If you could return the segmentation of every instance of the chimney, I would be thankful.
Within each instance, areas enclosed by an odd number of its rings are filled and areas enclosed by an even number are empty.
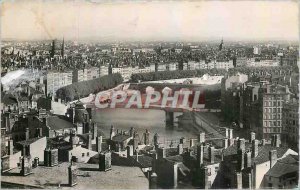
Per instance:
[[[226,149],[228,146],[228,139],[226,138],[224,139],[223,140],[223,147]]]
[[[71,159],[71,163],[69,167],[68,168],[68,185],[71,187],[75,186],[77,183],[77,176],[78,170],[76,165],[73,165],[72,161]]]
[[[271,168],[276,164],[277,160],[277,151],[275,150],[270,150],[269,155],[270,164],[270,168]]]
[[[233,139],[233,129],[230,128],[229,131],[229,139]]]
[[[113,126],[111,126],[110,133],[110,140],[112,140],[112,139],[115,135],[115,130]]]
[[[194,139],[190,139],[190,147],[193,147],[194,145]]]
[[[87,139],[87,149],[92,150],[92,145],[91,141],[92,139],[92,135],[90,134],[88,134]]]
[[[245,139],[241,138],[242,139],[238,139],[237,144],[237,148],[243,150],[241,151],[245,152]]]
[[[139,158],[138,152],[137,150],[136,153],[136,160],[138,163],[138,156]]]
[[[254,139],[255,141],[255,134],[256,133],[252,132],[250,134],[250,141],[251,143]]]
[[[228,138],[229,138],[229,129],[227,128],[225,128],[225,137]]]
[[[280,147],[281,143],[280,134],[275,134],[274,136],[273,134],[271,141],[271,145],[275,147]]]
[[[92,130],[93,134],[93,139],[94,141],[97,137],[98,135],[97,128],[98,130],[97,123],[93,123],[93,132]]]
[[[183,144],[179,143],[178,146],[178,153],[179,155],[183,153]]]
[[[236,175],[236,189],[242,189],[242,173],[241,172],[237,172]]]
[[[182,137],[180,139],[180,144],[184,144],[185,143],[185,139],[186,138]]]
[[[74,131],[71,130],[70,133],[69,141],[72,147],[76,146],[75,143],[75,135]]]
[[[238,149],[237,154],[237,159],[238,157],[237,162],[238,160],[237,170],[239,171],[243,170],[244,166],[244,150],[240,149]]]
[[[211,145],[208,149],[209,153],[209,157],[210,163],[214,163],[215,154],[215,150],[214,152],[215,148],[212,146]]]
[[[251,151],[248,151],[244,153],[244,160],[245,158],[244,162],[245,166],[243,167],[248,168],[252,167],[251,166]]]
[[[134,133],[134,128],[132,127],[131,126],[129,133],[132,138]]]
[[[154,145],[158,145],[159,143],[159,137],[157,133],[154,135]]]
[[[13,147],[14,149],[13,141],[14,140],[10,139],[8,141],[8,155],[13,155]]]
[[[99,154],[102,150],[102,136],[98,136],[97,138],[96,136],[96,150]]]
[[[204,143],[205,141],[205,133],[203,132],[201,132],[198,137],[198,142],[200,143]]]
[[[29,135],[29,128],[26,128],[25,131],[25,140],[28,140],[30,138]]]
[[[257,140],[253,140],[252,143],[252,156],[251,154],[252,158],[253,158],[257,157],[258,153],[258,145],[259,141]]]
[[[162,147],[163,148],[158,148],[158,157],[161,158],[166,158],[166,149]]]
[[[144,143],[145,145],[149,145],[150,142],[149,139],[150,134],[148,130],[146,128],[146,132],[144,134]]]
[[[264,139],[261,140],[261,144],[263,147],[266,143],[266,140]]]
[[[203,165],[203,160],[204,148],[202,144],[201,144],[197,146],[197,161],[200,167],[201,167],[202,163]]]
[[[36,137],[42,137],[43,136],[42,133],[42,128],[36,128]]]
[[[127,158],[130,158],[128,157],[133,156],[133,147],[134,146],[131,145],[127,146],[126,150],[127,148]]]
[[[157,189],[157,174],[154,172],[153,172],[150,177],[149,184],[149,189]]]

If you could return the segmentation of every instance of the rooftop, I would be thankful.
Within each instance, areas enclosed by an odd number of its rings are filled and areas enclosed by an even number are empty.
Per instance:
[[[65,162],[53,167],[48,167],[40,166],[33,169],[33,174],[26,176],[19,176],[20,169],[16,168],[4,174],[2,174],[1,179],[2,182],[16,183],[21,184],[33,186],[37,186],[43,188],[53,188],[58,187],[58,184],[61,184],[61,189],[88,189],[147,189],[149,185],[147,179],[139,167],[130,167],[112,166],[112,170],[106,172],[102,172],[98,171],[98,164],[92,164],[74,163],[78,168],[78,181],[76,186],[72,187],[67,187],[68,179],[68,171],[67,169],[70,164]]]

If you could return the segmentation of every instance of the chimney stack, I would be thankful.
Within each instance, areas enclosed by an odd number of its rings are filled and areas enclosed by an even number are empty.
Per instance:
[[[233,139],[233,129],[230,128],[229,131],[229,139]]]
[[[200,143],[204,143],[205,141],[205,134],[206,133],[202,132],[199,134],[198,141]]]
[[[194,139],[190,139],[190,147],[193,147],[194,145]]]
[[[13,147],[14,149],[13,141],[14,140],[10,139],[8,141],[8,155],[13,155]]]
[[[36,128],[36,137],[42,137],[43,136],[42,133],[42,128]]]
[[[92,150],[92,145],[91,141],[92,139],[92,135],[90,134],[88,134],[87,139],[87,149]]]
[[[180,143],[178,145],[178,153],[179,155],[183,153],[183,145],[184,144]]]
[[[73,165],[72,160],[71,163],[69,167],[68,168],[68,183],[70,187],[72,187],[76,185],[77,183],[77,176],[78,170],[76,165]]]
[[[229,129],[227,128],[225,128],[225,137],[228,138],[229,138]]]
[[[252,167],[251,166],[251,151],[247,151],[246,153],[245,151],[244,157],[245,161],[244,162],[245,166],[243,167],[248,168]]]
[[[256,133],[252,132],[250,134],[250,141],[251,143],[254,139],[255,141],[255,134]]]
[[[263,147],[266,143],[266,140],[264,139],[261,140],[261,144]]]
[[[92,130],[93,134],[93,139],[94,141],[97,137],[98,135],[97,128],[98,130],[97,123],[93,123],[93,132]]]
[[[223,140],[223,147],[226,149],[228,146],[228,139],[226,138],[224,139]]]
[[[155,146],[159,144],[159,137],[157,133],[154,135],[154,144]]]
[[[276,164],[277,160],[277,151],[275,150],[270,150],[269,155],[270,164],[270,168],[271,168]]]
[[[144,143],[145,145],[149,145],[150,142],[149,139],[150,134],[148,130],[146,128],[146,132],[144,134]]]
[[[259,141],[257,140],[252,140],[252,156],[251,154],[252,158],[253,158],[257,157],[258,153],[258,145]]]
[[[158,148],[158,157],[161,158],[166,158],[166,150],[163,146],[162,148]]]
[[[210,146],[208,150],[209,152],[209,157],[210,163],[214,163],[215,153],[214,149],[215,150],[216,149],[212,146]]]
[[[102,150],[102,136],[98,136],[97,138],[96,136],[96,150],[99,154]]]
[[[244,150],[240,149],[238,149],[237,154],[238,160],[237,158],[238,164],[237,170],[239,171],[243,170],[244,166]]]
[[[127,146],[127,158],[130,158],[128,157],[133,156],[133,147],[134,146],[131,145]]]
[[[242,139],[238,139],[237,144],[237,148],[243,150],[241,151],[245,152],[245,139],[241,138]]]
[[[30,138],[29,135],[29,128],[24,129],[26,130],[25,133],[25,140],[28,140]]]
[[[201,167],[202,163],[203,165],[203,160],[204,148],[202,144],[201,144],[197,146],[197,161],[200,167]]]

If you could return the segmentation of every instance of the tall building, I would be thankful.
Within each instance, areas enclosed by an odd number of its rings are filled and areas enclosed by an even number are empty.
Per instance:
[[[72,81],[73,75],[72,71],[49,71],[47,74],[47,94],[52,96],[53,95],[55,96],[57,90],[62,87],[72,84]]]
[[[283,102],[290,100],[290,96],[289,87],[285,86],[260,82],[258,88],[258,83],[253,84],[248,84],[247,88],[244,93],[243,100],[243,118],[244,126],[252,131],[256,132],[260,138],[263,138],[270,141],[271,136],[277,134],[282,135],[282,110]]]
[[[73,82],[77,82],[90,80],[95,79],[100,77],[100,68],[96,67],[89,67],[87,68],[81,69],[77,69],[73,71]]]
[[[293,148],[298,149],[299,143],[299,101],[293,100],[295,101],[291,101],[283,103],[282,112],[282,118],[283,142],[287,144]]]

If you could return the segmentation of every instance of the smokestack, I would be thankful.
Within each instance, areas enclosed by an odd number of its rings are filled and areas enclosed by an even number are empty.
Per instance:
[[[270,164],[270,168],[271,168],[276,164],[277,160],[277,151],[275,150],[270,150],[269,155]]]
[[[215,150],[213,146],[210,146],[208,150],[209,152],[209,157],[210,163],[214,163],[215,152],[213,151]]]
[[[98,136],[97,138],[96,136],[96,150],[99,154],[102,150],[102,136]]]
[[[250,134],[250,141],[251,143],[254,139],[255,141],[255,134],[256,133],[252,132]]]
[[[28,140],[30,138],[29,135],[29,128],[24,129],[26,130],[25,133],[25,140]]]
[[[197,161],[200,167],[201,167],[202,163],[203,165],[203,160],[204,148],[202,144],[201,144],[197,146]]]
[[[244,153],[244,157],[245,161],[244,162],[245,166],[243,167],[248,168],[252,167],[251,166],[251,153],[252,152],[248,151]]]
[[[253,140],[252,143],[252,158],[253,158],[257,157],[258,153],[258,145],[259,141],[257,140]]]

